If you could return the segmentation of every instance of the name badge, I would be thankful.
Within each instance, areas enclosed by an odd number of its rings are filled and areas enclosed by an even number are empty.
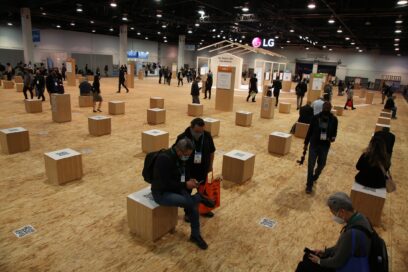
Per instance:
[[[57,82],[55,82],[55,86],[58,86]]]
[[[325,132],[321,132],[320,136],[320,140],[327,140],[327,133]]]
[[[186,182],[186,178],[185,175],[181,175],[181,183],[185,183]]]
[[[39,85],[39,81],[37,79],[37,85]]]
[[[197,152],[196,150],[194,157],[194,164],[201,164],[202,160],[202,154],[201,152]]]

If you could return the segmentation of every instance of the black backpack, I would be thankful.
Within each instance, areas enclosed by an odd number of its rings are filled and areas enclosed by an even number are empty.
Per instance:
[[[148,153],[145,158],[144,165],[142,172],[142,175],[144,179],[146,182],[151,184],[153,179],[153,175],[154,165],[157,158],[159,154],[166,150],[165,149],[161,149],[161,150],[153,152]]]
[[[363,232],[370,238],[371,242],[370,254],[368,255],[370,270],[372,272],[389,272],[388,255],[386,245],[384,240],[383,240],[373,228],[373,232],[370,231],[362,226],[356,225],[351,227],[358,230]]]

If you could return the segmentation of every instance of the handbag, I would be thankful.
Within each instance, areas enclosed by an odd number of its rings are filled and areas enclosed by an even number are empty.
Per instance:
[[[386,189],[387,193],[391,193],[395,191],[396,191],[396,185],[393,179],[389,170],[387,171],[385,171],[384,167],[381,165],[380,167],[382,171],[383,172],[386,179]]]
[[[204,185],[200,185],[198,189],[199,193],[211,200],[215,202],[215,207],[213,208],[206,207],[206,206],[200,203],[199,206],[199,213],[202,214],[206,214],[213,210],[214,209],[220,206],[220,202],[221,182],[222,178],[218,178],[214,179],[214,176],[212,172],[211,178],[211,182],[209,182],[208,177]]]

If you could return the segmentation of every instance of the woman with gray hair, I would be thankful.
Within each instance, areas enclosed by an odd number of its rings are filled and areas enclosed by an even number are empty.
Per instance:
[[[301,272],[314,271],[312,272],[341,271],[353,271],[366,272],[370,271],[369,266],[368,258],[371,245],[371,240],[360,228],[364,228],[370,232],[374,232],[366,216],[354,211],[351,200],[348,195],[342,192],[338,192],[331,195],[327,200],[327,204],[333,216],[333,219],[336,223],[344,225],[339,238],[335,246],[321,250],[311,250],[305,249],[305,254],[302,261],[298,264],[296,271]]]

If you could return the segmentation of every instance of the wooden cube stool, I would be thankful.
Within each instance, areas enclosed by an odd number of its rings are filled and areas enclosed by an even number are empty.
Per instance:
[[[6,89],[13,89],[14,87],[14,82],[12,81],[4,80],[3,83],[3,88]]]
[[[52,118],[54,122],[60,123],[64,122],[68,122],[72,120],[71,108],[70,99],[70,95],[68,94],[52,94],[51,97],[51,102]]]
[[[390,109],[382,109],[383,112],[393,113],[392,112]]]
[[[365,215],[370,221],[374,226],[378,226],[381,222],[381,217],[386,197],[386,188],[378,188],[380,189],[366,187],[355,182],[353,185],[350,196],[352,201],[353,206],[355,210]]]
[[[144,153],[148,153],[156,151],[163,149],[167,149],[169,146],[169,133],[164,131],[158,130],[150,130],[142,132],[142,150]]]
[[[87,81],[92,82],[94,81],[94,75],[87,75]]]
[[[359,98],[365,98],[366,96],[367,90],[365,89],[361,89],[359,93]]]
[[[252,116],[253,116],[252,112],[242,111],[237,111],[236,113],[235,124],[238,126],[248,127],[251,126],[252,122]]]
[[[44,154],[46,174],[50,183],[60,185],[72,181],[81,179],[83,174],[82,165],[82,155],[78,152],[69,148],[56,151],[50,152]]]
[[[23,83],[23,79],[22,76],[14,76],[14,82],[17,83]]]
[[[188,115],[191,116],[195,117],[199,117],[203,115],[203,110],[204,108],[202,104],[197,104],[193,103],[195,104],[188,104]]]
[[[0,130],[0,145],[1,143],[2,152],[6,154],[14,154],[16,153],[28,151],[30,148],[29,131],[21,127],[14,127],[16,128],[12,128],[4,129]]]
[[[93,96],[89,95],[90,96],[79,96],[79,107],[93,107]]]
[[[255,158],[255,154],[250,153],[238,150],[233,150],[223,155],[222,175],[224,179],[234,182],[239,183],[246,181],[252,178],[254,172]]]
[[[375,128],[375,132],[382,131],[384,127],[385,128],[388,128],[390,131],[391,127],[390,125],[381,124],[377,123]]]
[[[157,108],[147,109],[147,123],[153,125],[160,124],[164,124],[166,121],[166,110],[164,109]]]
[[[150,97],[150,108],[155,108],[164,109],[164,99],[161,97]]]
[[[25,109],[27,113],[37,113],[42,112],[42,101],[38,99],[27,99],[24,101],[25,105]]]
[[[174,232],[177,224],[178,214],[178,208],[176,207],[159,206],[154,200],[152,196],[150,186],[137,192],[128,195],[127,200],[127,213],[128,225],[131,233],[133,233],[145,240],[151,241],[155,241],[170,232]]]
[[[281,113],[290,114],[291,106],[291,104],[289,103],[280,102],[279,105],[279,113]]]
[[[273,119],[274,118],[275,104],[275,98],[266,96],[263,96],[261,103],[261,118],[269,119]]]
[[[308,132],[309,127],[310,125],[308,124],[297,122],[295,128],[295,137],[296,137],[300,138],[305,139]]]
[[[114,115],[120,115],[125,113],[125,102],[121,101],[109,101],[109,114]]]
[[[270,134],[269,138],[268,149],[269,153],[271,153],[281,155],[285,155],[289,153],[290,151],[291,143],[292,139],[292,135],[290,134],[285,133],[281,132],[274,132]]]
[[[220,120],[211,118],[204,118],[205,126],[205,131],[209,132],[210,133],[212,137],[214,137],[219,135],[220,127]]]
[[[111,134],[111,117],[103,116],[93,116],[88,118],[88,127],[90,135],[97,136],[107,135]]]
[[[373,101],[375,93],[373,92],[367,92],[366,95],[366,104],[373,104]]]
[[[391,118],[383,117],[379,117],[377,123],[379,124],[390,125],[391,123]]]
[[[333,109],[336,110],[336,115],[339,116],[343,116],[344,107],[342,106],[334,106]]]
[[[24,84],[22,83],[17,83],[15,84],[16,86],[16,91],[19,92],[23,92]]]
[[[380,114],[380,117],[391,118],[392,116],[393,115],[389,112],[382,111]]]

